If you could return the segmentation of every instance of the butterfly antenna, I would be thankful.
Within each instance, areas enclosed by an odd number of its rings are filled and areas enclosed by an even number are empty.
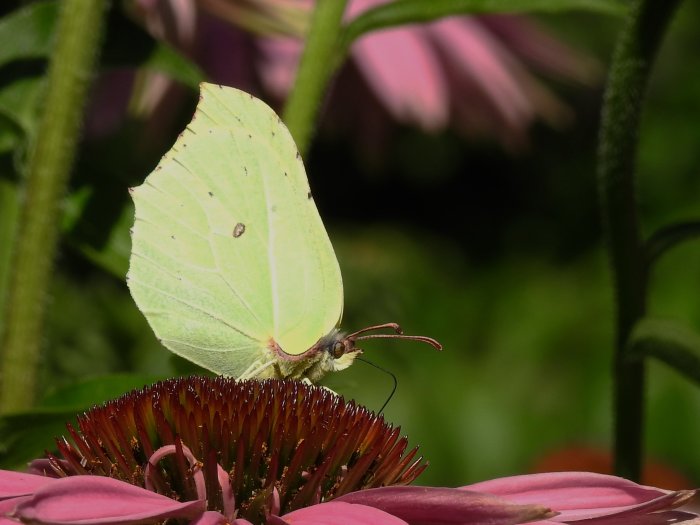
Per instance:
[[[393,373],[386,369],[372,362],[361,357],[357,357],[356,359],[365,363],[387,374],[392,378],[393,382],[393,387],[391,392],[382,406],[376,415],[381,415],[384,409],[388,404],[393,397],[397,389],[398,382],[396,377]]]
[[[422,342],[430,345],[438,350],[442,350],[442,345],[434,339],[426,336],[422,336],[404,335],[400,326],[396,323],[383,323],[385,324],[376,325],[364,328],[349,335],[346,338],[352,341],[356,341],[377,338],[385,338],[411,340]],[[389,328],[395,331],[395,334],[379,334],[359,335],[367,332]]]
[[[379,338],[401,339],[406,340],[411,340],[426,343],[432,346],[437,350],[442,350],[442,346],[439,342],[432,338],[425,336],[417,336],[398,334],[372,334],[369,335],[358,337],[354,339],[355,341],[360,340]]]
[[[398,334],[403,334],[402,330],[398,323],[385,323],[383,324],[375,325],[364,328],[353,333],[348,335],[347,338],[351,339],[355,339],[358,335],[366,332],[389,328],[393,330]]]

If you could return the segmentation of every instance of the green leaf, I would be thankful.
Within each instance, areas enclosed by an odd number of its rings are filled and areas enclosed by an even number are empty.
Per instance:
[[[17,470],[22,470],[26,468],[27,463],[44,455],[45,450],[54,450],[54,438],[64,433],[66,422],[72,421],[77,413],[60,410],[45,410],[37,409],[30,412],[7,415],[0,417],[0,466],[6,469]]]
[[[0,113],[0,155],[10,153],[18,147],[22,140],[23,134],[21,130],[13,120],[8,118]]]
[[[120,374],[114,374],[94,378],[59,389],[45,397],[40,404],[40,407],[76,411],[82,411],[96,404],[102,403],[118,397],[127,392],[155,382],[163,378],[150,375]]]
[[[91,231],[106,225],[92,223],[83,219],[88,207],[93,205],[91,201],[94,194],[89,187],[68,196],[64,216],[63,231],[67,233],[69,242],[91,261],[106,271],[123,281],[127,273],[131,248],[131,241],[129,230],[133,221],[134,210],[132,202],[128,202],[123,205],[116,221],[107,228],[96,231]],[[100,242],[96,241],[96,237],[100,237]]]
[[[50,55],[59,3],[52,0],[33,3],[8,15],[0,20],[0,42],[4,42],[0,49],[0,66],[14,60],[46,58]],[[153,41],[145,35],[139,35],[137,50],[143,49],[145,41],[149,43],[145,48],[152,47],[152,51],[147,55],[139,55],[138,50],[130,56],[131,61],[136,56],[136,61],[129,64],[163,72],[175,80],[195,89],[206,79],[204,73],[191,61],[174,49],[163,42]],[[122,56],[113,61],[113,54],[107,53],[107,65],[125,65]],[[123,46],[125,42],[118,44]]]
[[[59,3],[52,1],[32,3],[0,19],[0,58],[0,66],[14,60],[41,58],[47,57],[50,53]]]
[[[43,84],[43,79],[39,77],[27,77],[18,79],[4,87],[0,88],[0,114],[12,122],[25,133],[25,137],[31,136],[36,128],[38,120],[38,113],[37,109],[40,101],[40,95]]]
[[[700,237],[700,221],[690,221],[676,224],[674,224],[657,230],[647,241],[646,246],[649,262],[653,262],[666,252],[682,242]]]
[[[585,10],[611,14],[623,14],[626,10],[626,3],[619,0],[429,0],[399,0],[368,10],[348,24],[341,36],[341,57],[357,38],[374,30],[407,24],[428,22],[444,17],[459,14],[546,12],[552,13],[573,10]]]
[[[29,411],[11,414],[0,417],[0,465],[4,468],[16,469],[23,468],[30,460],[43,456],[45,450],[53,450],[55,437],[65,434],[65,423],[74,420],[76,416],[93,406],[118,397],[126,392],[152,383],[160,378],[143,375],[118,374],[96,378],[58,390],[43,401],[40,406]]]
[[[206,76],[193,62],[189,60],[177,51],[163,43],[158,43],[149,57],[142,65],[144,68],[162,72],[175,80],[198,91],[199,83],[206,81]]]
[[[642,359],[646,357],[653,357],[665,363],[695,382],[700,384],[700,334],[677,321],[651,318],[644,318],[635,325],[627,345],[627,356],[632,359]]]

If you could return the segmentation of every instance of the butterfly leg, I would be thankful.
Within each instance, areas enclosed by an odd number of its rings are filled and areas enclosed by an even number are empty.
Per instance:
[[[262,363],[258,360],[251,365],[246,370],[238,379],[242,380],[249,379],[254,379],[259,377],[262,372],[263,372],[273,365],[275,362],[274,360],[270,360]]]

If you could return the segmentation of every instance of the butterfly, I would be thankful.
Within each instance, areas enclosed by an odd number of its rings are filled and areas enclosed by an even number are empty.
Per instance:
[[[251,95],[237,89],[203,83],[198,105],[192,120],[142,185],[130,190],[135,206],[130,265],[127,281],[132,296],[162,344],[171,351],[215,373],[240,378],[283,378],[319,380],[328,372],[346,369],[361,352],[356,343],[369,338],[399,338],[420,341],[441,349],[440,343],[429,337],[403,335],[397,323],[378,324],[346,335],[337,329],[343,310],[343,287],[339,264],[311,194],[302,159],[287,128],[271,108]]]

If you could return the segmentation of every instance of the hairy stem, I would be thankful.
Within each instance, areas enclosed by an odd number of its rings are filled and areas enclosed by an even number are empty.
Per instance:
[[[614,363],[614,409],[615,469],[618,474],[631,479],[639,479],[643,452],[645,366],[643,361],[635,362],[624,358],[626,343],[634,325],[645,314],[647,290],[647,261],[639,229],[635,182],[635,170],[639,123],[643,100],[653,59],[669,20],[679,0],[635,0],[619,37],[614,54],[604,100],[598,157],[599,191],[604,230],[610,254],[617,307],[616,334],[616,347]]]
[[[335,69],[341,23],[347,0],[318,0],[316,6],[300,63],[295,83],[284,110],[283,118],[291,133],[300,152],[304,155],[308,149],[317,115],[329,81]]]
[[[77,146],[86,95],[99,45],[105,11],[105,2],[101,0],[62,0],[56,39],[50,62],[42,118],[28,161],[25,192],[11,268],[6,306],[2,351],[2,373],[0,385],[0,412],[6,413],[32,406],[35,393],[38,360],[42,341],[46,301],[57,244],[62,202]]]

